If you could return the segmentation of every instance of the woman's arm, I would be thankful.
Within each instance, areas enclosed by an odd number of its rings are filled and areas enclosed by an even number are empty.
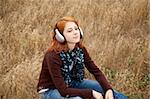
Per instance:
[[[112,89],[112,88],[108,82],[104,75],[100,70],[95,64],[92,60],[90,56],[89,55],[89,54],[86,49],[87,48],[83,48],[84,53],[84,57],[85,65],[89,72],[93,74],[96,79],[100,84],[101,85],[105,92],[105,94],[108,89]]]

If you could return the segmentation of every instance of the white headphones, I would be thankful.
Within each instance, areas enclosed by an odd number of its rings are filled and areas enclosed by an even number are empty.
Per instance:
[[[57,34],[55,36],[58,42],[59,41],[61,43],[63,43],[65,40],[64,36],[60,33],[58,29],[56,29],[58,28],[54,29],[54,32]],[[79,27],[80,35],[82,39],[83,36],[83,32],[81,28]]]

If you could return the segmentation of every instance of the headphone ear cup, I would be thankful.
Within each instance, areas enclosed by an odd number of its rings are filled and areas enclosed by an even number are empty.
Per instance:
[[[65,37],[64,39],[63,35],[61,35],[61,34],[58,30],[58,29],[53,30],[55,31],[56,35],[55,36],[58,42],[59,41],[61,43],[63,43],[65,41]]]
[[[81,35],[81,39],[83,36],[83,32],[80,26],[79,28]]]

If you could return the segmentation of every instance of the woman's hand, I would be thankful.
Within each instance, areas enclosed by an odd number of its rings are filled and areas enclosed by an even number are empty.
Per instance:
[[[92,90],[93,97],[96,99],[103,99],[103,98],[102,94],[94,90]]]
[[[108,89],[105,95],[105,99],[114,99],[113,92],[110,88],[109,91]]]

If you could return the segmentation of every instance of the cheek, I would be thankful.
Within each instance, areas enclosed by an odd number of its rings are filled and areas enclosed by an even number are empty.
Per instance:
[[[80,32],[78,32],[78,35],[80,35]]]
[[[69,35],[64,35],[64,36],[66,40],[70,40],[71,38],[71,36]]]
[[[80,38],[80,33],[78,33],[78,37]]]

